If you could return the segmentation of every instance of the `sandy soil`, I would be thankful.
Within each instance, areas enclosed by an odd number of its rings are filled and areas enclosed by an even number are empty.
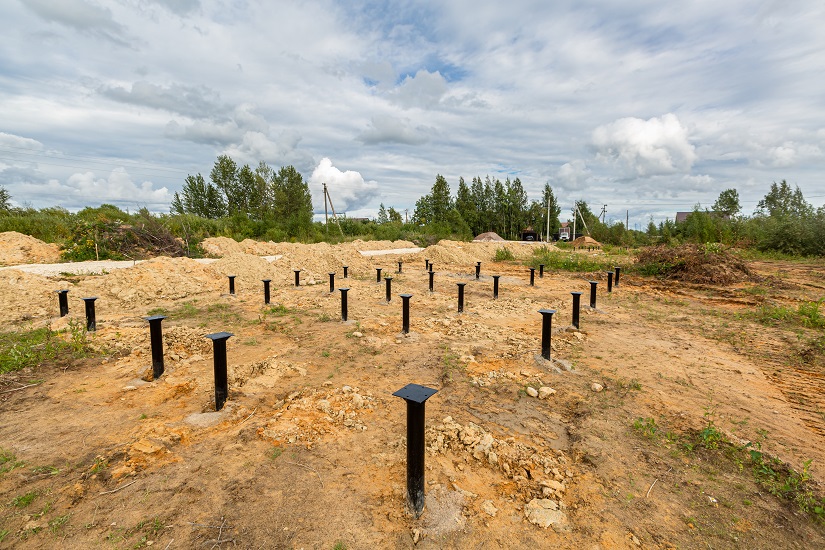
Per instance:
[[[605,279],[603,274],[548,273],[531,288],[524,265],[490,262],[500,243],[441,243],[414,255],[364,257],[348,247],[285,245],[264,250],[284,257],[272,263],[250,254],[231,252],[208,267],[186,259],[160,258],[104,275],[57,279],[11,270],[0,271],[4,322],[62,329],[70,320],[55,318],[57,287],[71,286],[70,319],[82,319],[81,295],[98,294],[98,331],[89,337],[102,354],[61,365],[48,365],[2,378],[0,447],[16,457],[0,466],[0,547],[213,548],[810,548],[825,546],[825,529],[793,505],[772,496],[722,451],[684,450],[684,441],[711,420],[734,441],[759,441],[763,449],[801,471],[806,460],[815,479],[825,476],[823,372],[789,361],[804,334],[779,327],[767,329],[747,315],[767,299],[789,304],[821,298],[820,265],[761,263],[753,267],[783,284],[718,287],[675,284],[625,276],[611,295],[599,284],[598,309],[583,308],[580,332],[571,328],[570,291],[588,291],[587,279]],[[415,520],[405,509],[405,407],[392,393],[411,381],[439,390],[427,403],[427,504],[423,516]],[[211,344],[204,334],[229,330],[230,398],[222,412],[214,412]],[[151,312],[164,314],[166,374],[152,382],[143,380],[151,362],[147,324],[141,318]],[[540,308],[555,308],[552,363],[539,358]],[[329,293],[327,272],[337,271],[336,286],[349,286],[349,323],[340,322],[340,292]],[[402,292],[411,292],[411,334],[400,335]],[[376,266],[393,277],[391,303],[375,279]],[[435,293],[428,293],[424,258],[435,262]],[[273,279],[272,306],[262,305],[262,278]],[[465,313],[456,313],[456,287],[467,282]],[[647,438],[633,425],[650,418],[657,427]],[[499,300],[492,300],[492,274],[502,275]],[[226,274],[236,275],[236,295],[226,294]],[[303,269],[301,288],[292,286],[293,266]],[[476,261],[483,261],[480,281],[471,276]],[[533,249],[513,246],[522,259]],[[21,496],[30,494],[33,501],[21,507]],[[345,261],[351,277],[341,279]]]
[[[57,262],[60,257],[59,245],[44,242],[31,236],[12,231],[10,232],[0,232],[0,265],[13,265],[33,263],[48,263]]]

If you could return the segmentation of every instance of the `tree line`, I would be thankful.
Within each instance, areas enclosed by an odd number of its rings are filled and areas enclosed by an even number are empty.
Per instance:
[[[549,205],[550,235],[557,233],[561,220],[572,221],[577,210],[592,237],[604,244],[633,247],[659,243],[710,242],[785,254],[825,256],[825,206],[815,208],[804,197],[798,186],[792,186],[784,180],[772,183],[752,215],[743,214],[737,189],[724,189],[710,208],[698,204],[682,223],[669,218],[656,224],[652,218],[644,231],[631,230],[620,221],[601,221],[583,198],[574,202],[574,208],[563,214],[551,185],[545,183],[540,200],[529,200],[520,179],[498,179],[473,177],[469,184],[461,177],[454,195],[445,177],[438,174],[429,192],[417,200],[410,220],[392,206],[380,205],[376,219],[365,221],[343,217],[337,226],[314,222],[311,196],[307,182],[292,165],[275,169],[261,162],[253,169],[248,165],[240,166],[227,155],[218,156],[206,180],[202,174],[188,175],[180,192],[174,194],[169,214],[154,214],[143,208],[134,214],[106,204],[72,213],[58,206],[40,209],[13,207],[9,192],[0,185],[0,231],[18,231],[47,241],[64,244],[67,259],[119,258],[151,251],[196,256],[203,253],[196,246],[204,237],[221,236],[277,241],[332,242],[354,239],[409,240],[425,247],[443,238],[466,239],[491,230],[508,239],[519,239],[524,228],[531,227],[543,236],[546,232]],[[181,242],[180,251],[172,251],[174,238]]]

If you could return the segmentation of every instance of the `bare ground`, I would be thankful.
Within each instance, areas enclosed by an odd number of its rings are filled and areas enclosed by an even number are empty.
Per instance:
[[[791,306],[822,298],[821,264],[753,263],[768,282],[720,287],[663,282],[626,276],[610,296],[601,287],[596,312],[583,307],[581,331],[570,331],[570,291],[588,291],[586,280],[600,274],[549,273],[530,288],[526,267],[485,261],[480,282],[470,275],[474,262],[436,265],[436,293],[429,294],[422,256],[410,256],[402,274],[393,273],[393,301],[387,304],[373,267],[396,271],[395,257],[376,256],[336,283],[349,286],[349,323],[340,323],[340,297],[323,283],[294,289],[283,271],[273,284],[272,307],[264,307],[256,275],[239,281],[237,296],[226,295],[222,277],[192,268],[192,277],[204,277],[195,294],[126,292],[129,281],[83,276],[62,283],[103,291],[93,344],[105,352],[67,364],[51,364],[5,376],[0,383],[0,446],[10,458],[0,465],[0,547],[123,548],[502,548],[813,548],[825,546],[825,528],[796,504],[770,494],[738,452],[749,441],[801,472],[807,460],[814,482],[825,477],[823,363],[804,354],[821,329],[761,324],[753,314],[767,302]],[[427,507],[416,520],[405,508],[405,407],[392,393],[411,381],[440,390],[427,402]],[[230,399],[222,412],[214,412],[211,345],[203,334],[229,330]],[[166,373],[157,381],[141,381],[151,362],[145,314],[165,313]],[[546,530],[529,522],[525,510],[534,499],[553,500],[566,520]],[[539,359],[540,308],[554,308],[553,365]],[[67,325],[48,315],[57,305],[49,302],[16,321],[22,326]],[[736,444],[706,449],[698,435],[710,422]],[[411,335],[401,336],[401,292],[412,293]],[[465,314],[456,314],[456,282],[467,282]],[[527,386],[556,389],[546,400],[528,396]],[[500,300],[492,301],[491,274],[502,274]],[[45,291],[26,294],[27,299],[57,300]],[[445,244],[442,260],[459,253]],[[80,319],[83,311],[73,302],[71,317]]]

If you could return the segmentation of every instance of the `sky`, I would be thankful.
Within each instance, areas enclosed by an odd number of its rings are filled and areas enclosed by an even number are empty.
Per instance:
[[[530,199],[540,199],[544,183],[551,184],[566,217],[575,200],[584,199],[595,212],[640,228],[695,206],[710,207],[723,189],[738,189],[744,213],[750,214],[774,181],[788,180],[816,207],[825,204],[825,5],[819,0],[752,1],[583,0],[483,2],[476,0],[425,1],[85,0],[0,0],[0,182],[17,206],[80,208],[110,203],[132,211],[144,206],[164,213],[188,174],[208,174],[218,155],[227,153],[240,164],[294,165],[309,183],[316,213],[323,213],[322,183],[327,183],[337,212],[374,218],[381,203],[412,214],[416,200],[430,190],[438,173],[445,176],[454,194],[460,177],[519,178]]]

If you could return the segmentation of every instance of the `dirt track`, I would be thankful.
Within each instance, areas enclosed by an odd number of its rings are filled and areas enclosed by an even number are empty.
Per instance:
[[[527,269],[514,263],[492,264],[485,248],[481,281],[473,278],[472,246],[445,244],[429,251],[436,263],[436,293],[429,294],[422,256],[405,256],[404,273],[396,274],[396,257],[373,256],[351,268],[347,281],[351,322],[340,323],[340,293],[330,293],[321,266],[301,275],[318,283],[294,289],[289,269],[267,273],[267,262],[241,256],[224,259],[222,271],[181,260],[148,262],[137,270],[59,281],[37,278],[36,285],[51,285],[12,305],[12,311],[42,297],[46,305],[29,310],[27,323],[67,323],[54,320],[55,299],[50,287],[60,283],[101,295],[95,345],[111,350],[107,355],[20,376],[44,380],[40,385],[1,395],[0,444],[27,464],[0,476],[0,489],[6,502],[31,490],[38,495],[29,507],[5,506],[0,528],[9,532],[1,546],[82,548],[156,546],[172,548],[213,547],[358,548],[412,547],[439,548],[822,547],[824,531],[799,511],[769,495],[719,453],[683,450],[681,440],[665,438],[665,433],[688,434],[707,426],[708,416],[734,440],[760,441],[764,449],[800,469],[809,458],[815,479],[825,476],[822,372],[788,367],[793,334],[764,328],[741,316],[759,302],[745,287],[719,288],[662,283],[626,276],[609,296],[601,274],[550,273],[530,288]],[[405,442],[403,402],[390,394],[411,381],[440,390],[428,403],[427,508],[419,520],[409,517],[404,506]],[[214,411],[211,346],[202,334],[229,330],[230,400],[222,413]],[[160,307],[165,314],[167,374],[153,383],[140,380],[150,361],[145,314]],[[539,358],[540,308],[555,308],[553,355],[573,367],[559,372]],[[583,307],[581,331],[570,331],[570,291],[585,291],[592,277],[602,280],[596,312]],[[546,530],[529,522],[526,511],[537,498],[555,502],[565,520]],[[814,265],[784,279],[793,287],[780,292],[785,301],[816,299],[806,285],[817,284]],[[401,292],[412,293],[411,335],[399,335]],[[273,273],[273,308],[262,307],[260,277]],[[387,305],[374,266],[393,276],[393,301]],[[146,291],[157,277],[174,277],[187,274],[159,295]],[[465,314],[456,314],[456,282],[467,282]],[[240,269],[236,296],[226,295],[224,273]],[[650,418],[657,427],[653,437],[640,436],[634,422]],[[557,392],[544,400],[528,396],[527,387],[551,387]],[[500,300],[491,300],[491,274],[502,274]],[[768,263],[756,267],[771,275],[785,266]],[[71,317],[80,319],[81,309],[73,302]]]

